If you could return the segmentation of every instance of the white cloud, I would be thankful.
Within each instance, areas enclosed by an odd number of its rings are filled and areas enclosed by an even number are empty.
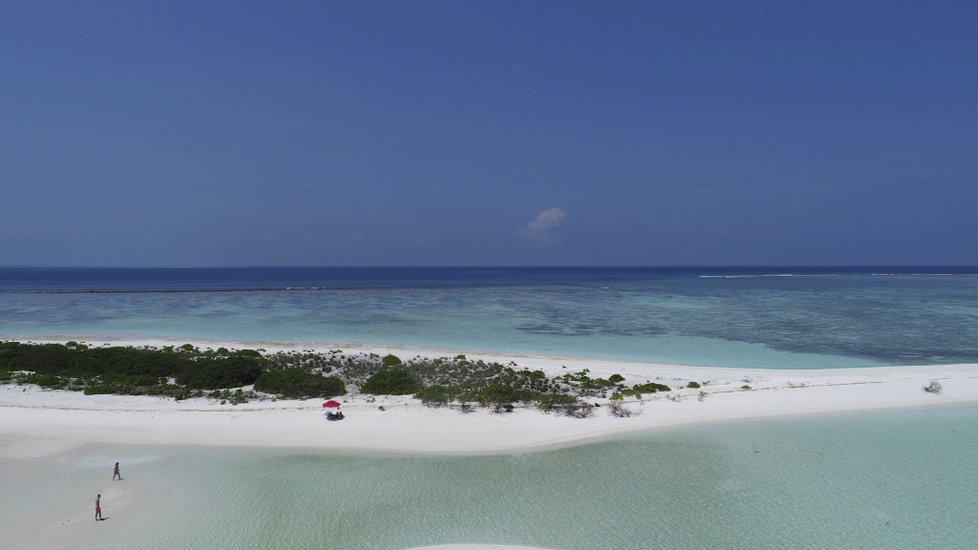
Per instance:
[[[546,243],[553,242],[555,238],[554,234],[559,226],[562,224],[566,217],[566,213],[561,207],[555,207],[550,209],[540,212],[535,219],[531,221],[517,232],[517,236],[526,240],[535,242]]]

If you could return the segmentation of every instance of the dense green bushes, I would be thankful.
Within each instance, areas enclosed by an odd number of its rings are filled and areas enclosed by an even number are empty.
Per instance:
[[[111,378],[122,378],[133,375],[149,375],[157,378],[175,377],[194,364],[193,356],[186,354],[128,347],[108,347],[77,351],[70,360],[66,368],[60,374],[76,377],[100,376]]]
[[[318,397],[327,398],[345,394],[346,390],[344,382],[336,376],[325,377],[318,374],[312,374],[301,368],[289,368],[281,370],[263,372],[255,382],[255,390],[276,395],[287,398],[309,398]]]
[[[40,373],[56,373],[65,369],[68,365],[71,358],[76,355],[78,351],[59,344],[44,344],[36,345],[13,342],[2,342],[0,346],[0,369],[11,371],[25,370]]]
[[[253,384],[263,372],[263,360],[245,355],[235,355],[227,358],[202,360],[195,361],[193,365],[188,365],[177,377],[177,382],[192,389],[214,389],[235,387]]]
[[[403,367],[389,367],[380,370],[369,377],[365,382],[361,388],[361,392],[376,395],[402,395],[413,394],[421,389],[422,385],[419,379],[413,374]]]
[[[25,383],[35,383],[43,387],[56,388],[71,387],[73,383],[79,384],[77,389],[90,387],[89,394],[106,393],[168,395],[185,387],[192,389],[210,389],[238,387],[254,383],[263,370],[266,360],[256,352],[248,350],[224,356],[200,351],[190,346],[160,350],[125,347],[90,348],[76,344],[24,344],[16,342],[1,342],[0,347],[0,371],[28,371],[34,373],[16,379]],[[169,378],[176,379],[177,385],[167,384]]]

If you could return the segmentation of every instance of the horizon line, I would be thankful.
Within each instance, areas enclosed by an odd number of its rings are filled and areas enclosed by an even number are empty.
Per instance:
[[[521,265],[517,264],[499,265],[457,264],[405,265],[388,264],[382,265],[357,264],[343,265],[311,265],[293,264],[271,265],[183,265],[163,266],[141,265],[40,265],[24,264],[0,265],[0,269],[171,269],[175,270],[188,269],[616,269],[670,269],[693,268],[873,268],[883,267],[946,268],[978,268],[978,264],[955,264],[875,263],[864,264],[846,263],[814,263],[812,264],[607,264],[595,265],[577,264],[555,265]]]

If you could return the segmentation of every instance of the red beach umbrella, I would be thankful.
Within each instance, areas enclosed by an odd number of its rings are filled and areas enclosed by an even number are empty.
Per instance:
[[[342,405],[340,403],[334,400],[325,401],[322,405],[323,408],[338,408]]]

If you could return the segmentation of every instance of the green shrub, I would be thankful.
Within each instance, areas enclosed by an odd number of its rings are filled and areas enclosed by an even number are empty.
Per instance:
[[[462,390],[457,397],[457,399],[462,405],[466,404],[470,402],[477,402],[479,399],[478,390],[472,388],[468,388]]]
[[[697,389],[701,387],[701,386],[698,382],[692,381],[690,381],[687,386],[688,388],[692,388]]]
[[[392,366],[401,365],[402,363],[400,358],[392,354],[388,354],[388,355],[382,358],[382,364],[385,366]]]
[[[94,385],[92,386],[86,386],[83,391],[84,395],[89,395],[110,394],[115,393],[113,387],[106,385]]]
[[[262,361],[253,357],[245,355],[235,355],[227,358],[199,360],[187,367],[181,375],[177,377],[177,382],[192,389],[209,389],[230,388],[253,384],[263,372]]]
[[[75,377],[90,377],[99,376],[116,378],[134,375],[160,377],[168,377],[175,376],[194,362],[188,356],[151,350],[120,347],[98,348],[77,352],[59,374]]]
[[[608,379],[611,383],[617,384],[622,382],[626,379],[621,375],[616,373],[617,374],[612,374]]]
[[[649,382],[645,384],[634,385],[632,389],[640,393],[655,393],[659,391],[666,392],[671,391],[671,388],[667,385]]]
[[[283,370],[263,372],[254,383],[255,390],[284,397],[301,399],[317,397],[327,398],[345,394],[346,390],[345,385],[342,380],[334,376],[325,377],[317,374],[312,374],[301,368],[288,368]]]
[[[560,408],[566,415],[575,418],[584,418],[593,415],[594,405],[587,403],[575,400],[576,402],[561,406]]]
[[[505,384],[491,384],[476,391],[476,399],[481,405],[486,406],[492,405],[498,407],[508,405],[518,401],[523,402],[530,401],[537,396],[535,392],[525,390],[521,390]]]
[[[513,374],[521,376],[533,380],[544,380],[547,378],[545,373],[541,370],[531,371],[527,369],[516,371],[512,369],[508,369],[513,372]]]
[[[578,402],[578,400],[574,395],[547,393],[538,395],[535,400],[537,406],[540,410],[549,411]]]
[[[364,393],[376,395],[404,395],[413,394],[421,390],[423,386],[416,376],[403,367],[388,367],[378,371],[369,377],[362,386],[361,391]]]
[[[438,407],[445,406],[453,402],[460,392],[459,388],[455,387],[449,387],[441,385],[433,385],[424,388],[414,394],[415,398],[420,400],[424,404],[431,407]]]
[[[0,346],[0,369],[12,371],[24,370],[39,373],[57,374],[65,369],[79,352],[59,344],[24,344],[16,342],[2,342]]]
[[[38,374],[33,377],[32,382],[42,387],[49,388],[61,388],[66,385],[66,381],[62,380],[62,378],[56,375],[46,374]]]
[[[135,386],[140,387],[157,386],[162,385],[163,379],[154,375],[144,374],[106,374],[101,377],[102,381],[109,384],[120,386]]]
[[[232,396],[231,401],[235,404],[239,404],[247,402],[247,398],[244,393],[241,389],[237,389]]]

